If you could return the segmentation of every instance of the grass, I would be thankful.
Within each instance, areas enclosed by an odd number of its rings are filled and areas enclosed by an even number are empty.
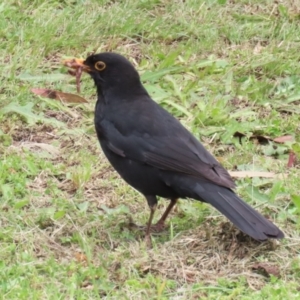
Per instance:
[[[0,299],[276,299],[299,299],[300,253],[299,223],[300,207],[299,184],[299,164],[287,170],[288,153],[291,149],[300,156],[300,128],[299,25],[300,7],[297,1],[248,0],[236,1],[178,1],[160,0],[138,1],[71,1],[21,1],[3,0],[0,6],[0,63],[1,67],[0,110],[0,210]],[[146,223],[149,213],[145,199],[120,179],[109,165],[99,148],[93,126],[95,90],[88,76],[83,77],[82,94],[90,103],[70,106],[49,99],[35,97],[30,91],[34,86],[75,93],[75,83],[60,62],[65,57],[86,57],[90,52],[115,51],[127,56],[138,69],[145,85],[155,100],[181,120],[229,170],[260,170],[289,174],[287,179],[246,178],[237,180],[237,192],[249,203],[270,218],[284,230],[286,237],[283,241],[260,244],[240,234],[229,222],[210,207],[193,201],[181,201],[169,221],[169,229],[154,238],[154,249],[147,250],[140,233],[127,228],[131,219],[140,224]],[[260,144],[252,135],[276,137],[293,134],[295,141],[284,144]],[[259,263],[274,267],[281,275],[263,274],[252,268]],[[236,132],[245,134],[240,145]],[[167,205],[167,201],[160,201],[160,212]]]

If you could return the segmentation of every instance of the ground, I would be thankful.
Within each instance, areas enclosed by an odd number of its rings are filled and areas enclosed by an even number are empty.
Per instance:
[[[300,169],[297,160],[287,167],[290,152],[300,157],[300,120],[299,33],[300,3],[292,0],[204,1],[200,0],[174,1],[164,0],[128,1],[19,1],[5,0],[0,6],[0,62],[1,66],[0,109],[0,211],[0,299],[279,299],[299,299],[300,253],[299,221],[300,209],[299,181]],[[125,55],[137,68],[147,89],[154,99],[173,114],[231,171],[262,171],[285,175],[272,178],[238,178],[236,192],[246,201],[279,226],[287,234],[284,240],[259,243],[241,233],[213,208],[192,200],[180,200],[170,217],[165,231],[153,237],[153,248],[148,250],[143,240],[143,232],[131,229],[130,222],[145,224],[149,215],[146,200],[119,178],[101,152],[93,127],[93,113],[95,101],[95,89],[89,76],[82,76],[81,95],[89,102],[85,104],[70,104],[51,99],[38,97],[31,93],[31,88],[45,88],[76,94],[75,80],[60,62],[67,57],[86,57],[89,53],[114,51]],[[157,220],[168,202],[161,198],[156,215]],[[273,138],[291,136],[286,143],[274,143]]]

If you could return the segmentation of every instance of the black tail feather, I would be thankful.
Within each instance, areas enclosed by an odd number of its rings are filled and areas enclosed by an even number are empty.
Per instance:
[[[270,238],[280,239],[284,237],[283,233],[278,227],[268,220],[237,196],[235,193],[228,189],[224,188],[217,189],[219,190],[214,192],[210,191],[203,192],[203,188],[198,194],[201,199],[206,202],[210,204],[223,214],[234,224],[242,231],[258,241],[262,241],[266,240]]]

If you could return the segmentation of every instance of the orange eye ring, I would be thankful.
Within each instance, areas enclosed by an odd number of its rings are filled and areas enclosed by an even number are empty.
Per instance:
[[[106,67],[106,64],[104,62],[100,61],[99,61],[95,63],[95,69],[99,71],[103,71]]]

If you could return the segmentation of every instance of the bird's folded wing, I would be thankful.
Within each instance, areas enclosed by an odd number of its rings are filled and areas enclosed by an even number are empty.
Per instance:
[[[235,185],[229,174],[213,157],[211,163],[207,162],[207,156],[208,152],[204,149],[207,153],[194,153],[192,149],[188,145],[180,143],[175,139],[171,139],[166,145],[164,142],[164,147],[153,149],[144,152],[145,162],[148,164],[166,171],[172,171],[182,173],[200,178],[203,180],[211,181],[219,185],[234,189]],[[201,155],[205,156],[205,162],[201,159]]]
[[[110,125],[109,128],[108,148],[117,155],[141,162],[166,171],[171,171],[185,174],[197,177],[202,180],[206,180],[211,181],[221,186],[230,188],[234,188],[235,184],[229,174],[211,154],[195,139],[193,137],[188,140],[183,140],[176,136],[156,137],[149,137],[145,138],[140,135],[130,135],[125,136],[119,132],[116,128]]]

